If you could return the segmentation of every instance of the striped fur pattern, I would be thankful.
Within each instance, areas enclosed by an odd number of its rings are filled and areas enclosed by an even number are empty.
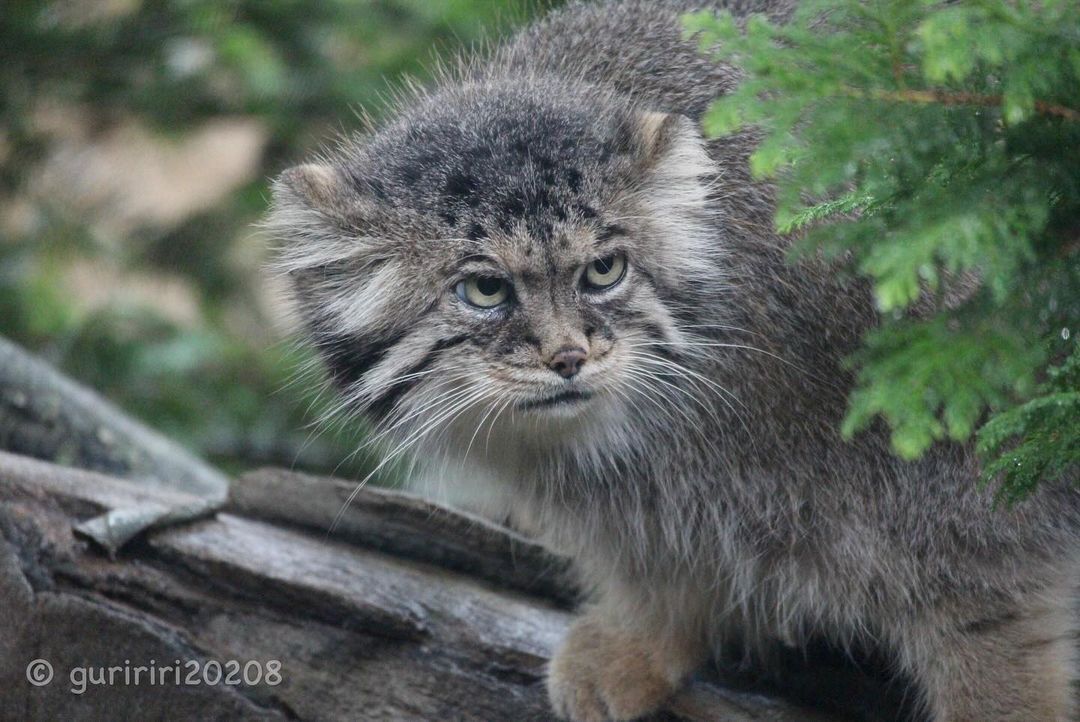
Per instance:
[[[556,711],[573,720],[630,719],[656,708],[708,654],[735,644],[750,656],[821,636],[842,647],[872,645],[888,652],[897,672],[915,681],[919,710],[934,721],[1072,719],[1080,497],[1071,485],[1051,486],[1016,508],[994,509],[969,447],[943,443],[917,462],[892,457],[883,428],[844,443],[837,431],[852,378],[841,362],[877,319],[865,285],[840,279],[814,260],[791,266],[771,225],[772,189],[748,176],[753,133],[706,142],[696,128],[707,102],[738,82],[738,69],[711,64],[681,38],[676,15],[696,4],[682,0],[571,4],[483,59],[468,61],[403,99],[391,120],[278,178],[268,226],[282,244],[276,268],[288,279],[299,315],[350,412],[366,414],[395,459],[407,454],[438,471],[452,468],[490,508],[571,557],[591,601],[552,666],[548,684]],[[508,303],[489,309],[472,307],[454,290],[469,277],[497,278],[511,289]],[[627,259],[623,280],[599,293],[582,285],[587,264],[614,254]],[[554,353],[569,346],[586,352],[579,374],[567,379],[548,368]],[[782,19],[788,2],[729,2],[737,12],[764,11]]]

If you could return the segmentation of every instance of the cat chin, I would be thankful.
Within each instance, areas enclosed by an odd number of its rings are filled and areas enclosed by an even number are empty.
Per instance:
[[[605,447],[616,437],[622,437],[627,415],[622,399],[600,388],[593,388],[579,398],[556,400],[553,394],[537,396],[537,400],[545,403],[516,404],[503,408],[499,413],[488,413],[482,407],[478,413],[460,416],[427,442],[416,447],[414,453],[418,460],[443,471],[449,468],[485,468],[500,480],[525,476],[534,469],[538,459],[550,459],[555,455],[580,453],[583,448]]]
[[[575,399],[577,400],[562,401],[554,403],[528,407],[520,410],[523,416],[530,419],[543,420],[550,422],[556,420],[573,420],[580,419],[589,414],[590,408],[595,402],[589,399]]]
[[[579,433],[583,426],[590,427],[608,422],[613,413],[617,414],[618,401],[602,389],[591,389],[566,392],[518,404],[510,419],[515,420],[524,433],[546,437],[554,441],[567,432]]]

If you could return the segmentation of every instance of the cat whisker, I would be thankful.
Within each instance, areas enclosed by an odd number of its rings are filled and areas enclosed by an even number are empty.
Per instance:
[[[470,387],[462,387],[456,386],[433,397],[424,401],[420,406],[409,410],[407,414],[396,417],[387,418],[394,423],[388,425],[384,424],[378,431],[377,436],[379,440],[387,436],[413,419],[423,415],[440,404],[452,402],[471,393]]]
[[[708,406],[695,396],[676,384],[661,378],[657,375],[650,374],[644,371],[634,371],[626,370],[625,372],[629,374],[639,373],[649,380],[662,385],[670,390],[681,393],[698,405],[703,410],[707,413],[711,411]],[[685,410],[678,406],[672,407],[681,415],[688,425],[692,427],[696,426],[693,419],[687,414]]]
[[[711,329],[740,332],[758,336],[764,336],[761,333],[747,329],[732,325],[722,324],[690,324],[688,325],[680,325],[678,329]]]
[[[491,434],[499,417],[508,407],[513,408],[511,405],[515,400],[513,396],[508,396],[494,417],[489,425],[488,432],[485,441],[485,456],[489,453]]]
[[[452,420],[470,408],[473,403],[483,397],[486,392],[474,390],[458,407],[452,407],[448,410],[437,414],[427,421],[400,443],[382,459],[378,465],[356,485],[339,510],[329,528],[328,534],[335,530],[348,507],[371,478],[389,463],[410,449],[434,429],[441,425],[447,419]]]
[[[670,359],[636,351],[631,351],[627,355],[640,361],[672,372],[684,378],[696,387],[698,383],[704,383],[708,389],[713,390],[721,401],[732,413],[747,433],[748,440],[753,444],[754,440],[746,420],[742,414],[734,407],[729,398],[742,405],[747,414],[750,410],[731,392],[712,380]],[[719,426],[723,426],[714,410],[710,410],[710,416]]]
[[[442,402],[456,401],[458,392],[463,396],[467,393],[468,389],[453,389],[438,396],[427,403],[422,408],[411,414],[407,418],[396,423],[390,428],[381,429],[370,435],[368,439],[351,452],[342,462],[353,459],[363,450],[382,442],[386,438],[397,428],[401,426],[410,419],[422,414]]]
[[[682,408],[666,403],[667,399],[655,386],[655,382],[659,381],[656,375],[644,369],[628,369],[628,378],[637,380],[637,386],[636,390],[653,403],[654,407],[661,411],[669,422],[677,423],[673,413],[678,412],[698,434],[704,438],[700,424],[695,423]],[[688,391],[677,386],[669,383],[674,389],[692,398]]]
[[[746,412],[751,411],[736,395],[715,381],[668,357],[662,357],[638,351],[631,351],[630,355],[635,355],[639,358],[644,358],[661,366],[668,367],[680,375],[684,375],[713,389],[718,393],[740,404]],[[736,410],[729,406],[733,412]]]
[[[492,413],[501,400],[497,394],[491,404],[490,404],[478,423],[466,447],[465,453],[462,457],[462,467],[463,469],[474,442],[488,416]]]
[[[744,344],[737,344],[709,341],[702,342],[688,341],[672,342],[654,341],[650,341],[639,345],[642,346],[669,346],[691,348],[728,348],[752,351],[766,355],[775,359],[803,373],[810,373],[797,364],[776,354],[761,348]]]

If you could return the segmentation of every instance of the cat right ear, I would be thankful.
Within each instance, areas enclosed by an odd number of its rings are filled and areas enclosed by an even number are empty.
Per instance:
[[[348,182],[341,172],[331,165],[312,163],[307,163],[284,170],[273,186],[275,201],[279,204],[286,200],[299,201],[302,205],[330,216],[344,217],[348,206]]]
[[[372,207],[356,189],[355,184],[340,167],[324,163],[307,163],[290,168],[281,173],[272,185],[272,203],[262,227],[280,242],[274,266],[281,274],[292,274],[333,265],[356,257],[366,246],[358,241],[364,236],[362,230],[372,215]]]

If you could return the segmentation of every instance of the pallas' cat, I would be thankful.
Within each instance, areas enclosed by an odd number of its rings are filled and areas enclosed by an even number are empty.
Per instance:
[[[569,6],[521,33],[484,59],[467,61],[407,100],[380,126],[277,179],[269,225],[283,247],[278,260],[308,331],[346,402],[423,461],[463,464],[466,478],[505,515],[571,558],[589,600],[550,667],[548,687],[555,712],[572,720],[630,719],[657,708],[713,651],[734,642],[750,653],[776,643],[797,647],[816,636],[842,647],[876,645],[914,685],[925,715],[939,721],[1067,720],[1071,712],[1080,499],[1075,488],[1049,486],[1021,506],[994,509],[969,447],[941,444],[915,463],[893,457],[881,428],[843,442],[838,431],[852,377],[840,363],[877,319],[868,290],[812,261],[791,265],[772,223],[772,189],[748,174],[752,134],[705,141],[697,124],[710,100],[734,87],[739,71],[710,61],[682,36],[678,15],[702,2],[632,0]],[[783,19],[787,2],[731,2],[736,13],[760,11]]]

